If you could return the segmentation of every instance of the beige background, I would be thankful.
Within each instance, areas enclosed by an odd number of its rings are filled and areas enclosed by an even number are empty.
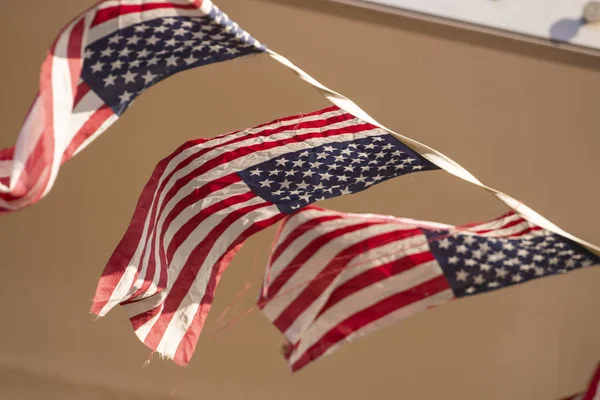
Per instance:
[[[356,342],[292,376],[279,352],[281,337],[262,315],[254,311],[215,338],[219,317],[229,303],[239,304],[238,314],[251,307],[258,288],[254,285],[241,301],[234,300],[246,284],[259,281],[275,228],[253,237],[225,273],[210,317],[190,366],[184,369],[156,357],[147,368],[142,367],[150,352],[138,341],[120,309],[97,321],[88,312],[99,274],[128,224],[137,198],[156,162],[189,138],[212,136],[329,105],[318,93],[265,55],[205,67],[178,74],[145,93],[123,117],[87,149],[63,167],[51,195],[33,207],[1,218],[0,399],[124,399],[128,398],[223,399],[511,399],[554,400],[583,388],[600,354],[600,268],[579,271],[448,304]],[[221,0],[217,4],[253,35],[292,60],[329,86],[347,95],[384,124],[450,155],[483,181],[517,197],[565,229],[596,244],[600,243],[598,206],[600,59],[539,46],[312,0]],[[0,146],[12,145],[37,87],[39,67],[47,48],[61,26],[91,2],[78,0],[28,1],[0,1],[0,33],[2,90],[0,116],[3,123]],[[339,210],[383,213],[457,224],[493,218],[506,210],[503,205],[484,192],[441,171],[407,176],[380,184],[366,192],[320,203]]]

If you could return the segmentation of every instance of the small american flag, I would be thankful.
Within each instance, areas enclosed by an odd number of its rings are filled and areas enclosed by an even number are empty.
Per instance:
[[[334,106],[312,113],[284,118],[256,127],[205,140],[190,141],[159,163],[142,193],[129,228],[108,263],[98,285],[92,311],[101,317],[118,304],[122,304],[128,313],[136,334],[147,346],[179,364],[188,364],[207,315],[221,274],[231,258],[249,236],[277,222],[287,214],[316,201],[357,192],[388,179],[413,172],[439,169],[384,131]]]
[[[307,207],[287,217],[278,234],[258,303],[264,313],[284,335],[288,343],[286,354],[293,371],[299,370],[312,361],[332,352],[347,342],[419,312],[453,299],[485,292],[546,276],[563,273],[600,262],[599,258],[572,242],[532,224],[513,212],[489,222],[459,229],[448,225],[366,214],[349,214],[312,207]]]
[[[41,69],[40,89],[22,127],[16,146],[0,151],[0,212],[13,211],[39,201],[52,187],[61,164],[79,152],[117,120],[139,94],[158,82],[180,71],[264,51],[265,47],[251,37],[208,0],[176,0],[166,1],[144,0],[108,0],[99,3],[77,17],[63,29],[51,47]]]

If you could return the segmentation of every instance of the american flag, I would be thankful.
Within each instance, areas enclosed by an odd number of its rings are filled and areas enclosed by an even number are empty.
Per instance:
[[[41,69],[39,91],[24,122],[15,147],[0,151],[0,212],[13,211],[37,202],[51,190],[61,164],[78,153],[117,120],[139,94],[158,82],[180,71],[264,51],[265,47],[250,36],[208,0],[107,0],[97,4],[77,17],[62,30],[51,47]]]
[[[269,263],[258,304],[266,316],[286,337],[286,356],[294,372],[312,361],[332,352],[347,342],[419,312],[453,299],[494,290],[538,278],[566,272],[599,263],[600,259],[575,243],[532,224],[513,212],[488,222],[460,228],[442,224],[366,214],[350,214],[313,207],[307,207],[288,216],[282,224]]]
[[[361,191],[379,182],[412,172],[439,169],[382,129],[365,122],[334,106],[315,112],[281,119],[250,129],[235,132],[208,140],[200,139],[186,143],[158,164],[140,198],[129,228],[108,263],[98,285],[92,311],[101,317],[118,304],[122,304],[128,313],[136,334],[147,346],[179,364],[188,363],[209,310],[221,273],[244,241],[249,236],[277,222],[287,214],[316,201]]]

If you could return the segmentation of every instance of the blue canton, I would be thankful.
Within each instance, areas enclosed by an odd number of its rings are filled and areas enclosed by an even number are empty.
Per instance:
[[[600,258],[567,239],[544,230],[514,238],[476,236],[462,233],[455,234],[442,230],[424,232],[430,242],[430,249],[440,265],[455,295],[459,297],[485,292],[546,276],[565,273],[575,269],[590,266],[600,262]]]
[[[117,115],[121,115],[138,95],[146,89],[169,76],[181,71],[204,65],[228,60],[252,53],[264,52],[265,48],[214,6],[209,15],[201,17],[179,17],[159,18],[119,30],[89,45],[85,51],[85,59],[82,72],[82,78],[91,88]]]
[[[282,213],[290,213],[300,208],[317,201],[361,191],[375,184],[397,176],[404,175],[412,172],[439,169],[438,167],[407,147],[390,135],[386,134],[343,142],[336,142],[282,155],[265,162],[258,164],[237,173],[252,190],[252,191],[278,207]]]

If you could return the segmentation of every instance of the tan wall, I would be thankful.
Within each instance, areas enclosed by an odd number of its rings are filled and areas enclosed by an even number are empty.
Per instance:
[[[38,205],[1,218],[0,319],[0,399],[40,399],[34,388],[50,398],[87,398],[76,393],[85,383],[185,398],[328,399],[511,399],[552,400],[582,389],[600,355],[599,335],[600,268],[537,281],[443,306],[356,342],[292,376],[279,353],[281,337],[257,311],[213,339],[217,318],[248,282],[256,283],[261,278],[274,228],[252,238],[223,277],[213,310],[190,367],[183,369],[156,357],[146,369],[142,367],[150,352],[136,339],[121,309],[96,322],[88,311],[99,274],[127,225],[138,196],[156,162],[188,138],[207,137],[258,124],[274,118],[318,109],[328,105],[314,90],[267,57],[257,56],[197,69],[177,75],[151,89],[101,138],[63,167],[53,191]],[[565,229],[592,242],[600,243],[598,204],[600,60],[586,56],[310,0],[284,1],[221,0],[217,3],[253,35],[285,55],[326,84],[351,97],[380,122],[448,154],[487,183],[517,197]],[[22,120],[36,90],[40,62],[58,29],[88,3],[80,0],[14,1],[0,2],[0,33],[2,94],[0,146],[13,145]],[[391,180],[362,193],[321,203],[344,211],[384,213],[456,224],[489,219],[506,211],[502,204],[486,193],[440,171]],[[241,312],[254,304],[256,285],[240,304]],[[48,371],[63,376],[64,382],[41,377]],[[118,398],[106,391],[104,398]]]

